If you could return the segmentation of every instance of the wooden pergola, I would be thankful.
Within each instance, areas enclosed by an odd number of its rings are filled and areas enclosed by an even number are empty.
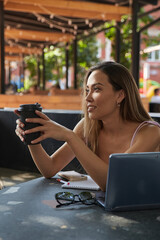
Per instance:
[[[134,64],[132,67],[134,75],[137,68],[135,61],[137,50],[136,28],[137,24],[137,16],[139,5],[143,5],[151,3],[156,5],[157,1],[145,0],[141,1],[119,0],[102,0],[98,1],[80,0],[23,0],[0,0],[0,57],[1,61],[0,66],[0,93],[4,94],[4,60],[7,59],[21,58],[24,54],[42,54],[45,46],[64,44],[71,43],[76,44],[77,38],[95,33],[103,30],[103,26],[106,21],[114,20],[118,23],[120,22],[122,15],[130,14],[132,17],[133,26],[132,30],[133,38],[133,46],[132,52],[134,53],[132,57]],[[117,31],[117,57],[120,53],[120,41],[119,43],[120,35],[120,30],[118,26]],[[12,57],[11,53],[15,54]],[[74,67],[76,68],[76,62]],[[75,74],[76,76],[76,69]]]

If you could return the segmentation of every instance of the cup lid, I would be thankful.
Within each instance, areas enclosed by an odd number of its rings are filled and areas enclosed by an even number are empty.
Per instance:
[[[19,109],[17,110],[20,111],[33,111],[37,110],[41,111],[42,109],[41,105],[38,103],[34,103],[36,104],[24,104],[20,105]]]

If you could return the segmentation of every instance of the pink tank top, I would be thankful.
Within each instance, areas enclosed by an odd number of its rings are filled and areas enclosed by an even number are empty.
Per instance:
[[[130,145],[130,148],[133,144],[133,140],[134,141],[136,135],[141,128],[146,125],[150,124],[160,127],[160,124],[158,122],[154,121],[145,121],[143,122],[138,126],[133,135]]]

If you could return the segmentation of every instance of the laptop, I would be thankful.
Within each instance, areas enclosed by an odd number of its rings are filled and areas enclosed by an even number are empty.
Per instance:
[[[96,197],[98,203],[108,211],[123,211],[138,210],[153,209],[160,208],[160,152],[146,152],[144,153],[115,154],[111,154],[109,158],[109,167],[106,188],[106,192],[98,192]]]

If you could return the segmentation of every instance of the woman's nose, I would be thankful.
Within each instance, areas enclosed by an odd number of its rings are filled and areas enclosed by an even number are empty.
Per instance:
[[[92,101],[93,100],[91,91],[87,93],[86,97],[86,101]]]

